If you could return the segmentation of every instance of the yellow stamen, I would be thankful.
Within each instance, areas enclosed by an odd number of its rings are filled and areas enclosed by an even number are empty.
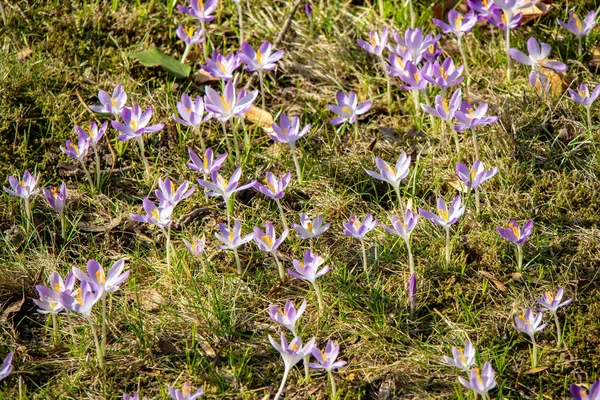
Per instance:
[[[266,180],[264,181],[266,185],[269,188],[273,194],[277,193],[277,189],[268,181]]]
[[[416,82],[419,83],[421,79],[419,73],[420,72],[416,72],[413,76]]]
[[[583,89],[581,90],[579,90],[579,94],[580,96],[585,98],[586,96],[587,98],[587,94],[585,90]]]
[[[204,12],[204,7],[203,0],[198,0],[199,11],[200,10],[203,14]]]
[[[172,194],[176,192],[176,187],[175,183],[171,183],[171,192]]]
[[[115,109],[117,106],[116,98],[115,100],[112,96],[110,99],[111,104]]]
[[[467,108],[466,110],[468,113],[470,118],[473,119],[474,117],[474,112],[473,108]]]
[[[477,380],[481,383],[483,383],[482,380],[480,373],[480,372],[479,368],[474,368],[474,369],[476,372],[476,376]]]
[[[370,38],[370,39],[372,46],[377,46],[377,39],[375,35],[371,35]]]
[[[56,293],[60,292],[60,285],[59,283],[55,283],[54,286],[55,292],[58,292]]]
[[[428,51],[432,54],[434,54],[435,50],[435,45],[431,45],[428,47]]]
[[[131,120],[130,123],[131,128],[136,131],[137,131],[138,127],[137,129],[137,122],[135,120]]]
[[[312,234],[313,232],[313,225],[311,221],[308,221],[307,224],[307,228],[308,232]]]
[[[513,232],[514,235],[518,238],[520,238],[520,231],[519,227],[515,225],[511,222],[510,224],[509,222],[509,227]]]
[[[461,29],[462,21],[464,17],[465,16],[459,15],[455,21],[455,25],[456,29]]]
[[[90,135],[90,138],[94,139],[95,137],[95,133],[93,129],[91,124],[87,127],[86,132],[87,130],[89,137]]]
[[[159,218],[159,214],[157,209],[153,209],[155,210],[152,210],[151,215],[155,220],[158,220]]]
[[[217,64],[220,70],[224,73],[226,72],[226,70],[224,66],[221,62],[217,62]]]
[[[445,79],[447,80],[448,78],[448,74],[443,67],[440,67],[439,71],[441,76]]]
[[[206,154],[204,154],[203,157],[203,165],[205,170],[209,169],[208,168],[208,158]]]
[[[51,190],[52,195],[55,200],[58,196],[58,189],[57,187],[53,187]]]
[[[185,27],[184,30],[186,34],[189,38],[191,38],[193,37],[195,32],[194,28],[190,26],[191,27]]]
[[[396,62],[400,65],[401,68],[405,68],[405,64],[403,60],[400,57],[396,56],[395,57]]]
[[[103,272],[99,270],[95,273],[97,281],[101,283],[102,284],[106,283],[104,282],[106,281],[104,272]]]
[[[80,305],[83,305],[83,302],[81,290],[80,288],[76,290],[74,298]]]
[[[450,112],[449,111],[449,106],[448,102],[444,97],[442,100],[442,105],[446,113]]]
[[[272,247],[273,242],[270,236],[265,235],[261,237],[261,240],[265,242],[266,243],[268,247]]]
[[[575,21],[575,23],[577,27],[581,32],[582,29],[582,23],[580,19],[577,15],[578,14],[573,13],[572,16],[572,17]]]
[[[506,19],[506,15],[504,12],[502,15],[502,23],[506,26],[507,24]]]
[[[77,155],[79,155],[79,150],[78,146],[73,143],[70,143],[70,145]]]
[[[261,63],[261,59],[262,55],[259,49],[257,52],[256,50],[256,59],[258,63]]]
[[[21,186],[25,186],[26,184],[24,180],[21,180],[20,183]]]
[[[348,114],[351,114],[351,112],[349,108],[348,107],[344,107],[343,106],[342,111]]]
[[[551,303],[554,301],[554,294],[551,292],[544,292],[545,297],[549,300],[547,301]]]
[[[217,182],[221,188],[226,188],[228,185],[228,180],[219,175],[217,175]]]
[[[445,210],[440,208],[439,210],[438,208],[438,214],[442,217],[444,221],[448,221],[449,219],[449,214],[448,210]]]
[[[350,222],[352,222],[355,228],[355,229],[359,229],[360,225],[359,221],[357,219],[353,218],[352,219],[351,217]]]
[[[486,9],[488,8],[488,4],[487,0],[482,0],[482,4]]]
[[[287,315],[286,311],[281,308],[279,308],[278,311],[278,313],[286,317],[287,317]]]
[[[234,238],[233,231],[230,231],[229,234],[229,238],[230,242],[233,242]]]
[[[330,361],[329,360],[329,359],[323,351],[324,350],[319,350],[321,354],[321,356],[324,362]]]
[[[294,352],[296,352],[298,349],[298,345],[296,343],[292,343],[294,344],[291,344],[289,348]]]
[[[222,97],[221,95],[220,99],[222,103],[226,110],[227,111],[229,112],[231,108],[229,104],[226,101],[223,95]]]
[[[471,168],[470,171],[470,176],[472,182],[475,179],[477,172],[475,169]]]
[[[386,164],[384,168],[386,170],[395,176],[397,172],[394,166],[391,166]]]

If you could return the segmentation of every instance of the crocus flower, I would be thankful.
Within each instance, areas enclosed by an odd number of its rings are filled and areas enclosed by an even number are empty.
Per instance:
[[[202,43],[205,39],[205,33],[203,29],[195,29],[192,27],[184,27],[183,25],[179,25],[176,31],[176,34],[179,39],[185,43],[186,47]]]
[[[272,124],[273,133],[269,133],[269,137],[276,142],[285,143],[292,149],[294,149],[296,141],[308,133],[311,125],[309,123],[300,130],[299,121],[299,117],[295,116],[290,119],[284,114],[282,114],[279,119],[279,126],[275,123]]]
[[[88,261],[86,268],[87,268],[87,274],[78,268],[73,267],[73,273],[77,279],[83,282],[90,282],[96,289],[109,293],[115,293],[128,277],[131,271],[122,272],[125,266],[125,260],[121,259],[115,262],[106,275],[102,266],[94,259]]]
[[[50,283],[50,288],[42,285],[36,285],[35,287],[41,299],[33,299],[33,301],[39,308],[37,311],[42,314],[57,314],[65,308],[61,303],[59,297],[61,292],[66,292],[70,293],[72,291],[75,284],[75,276],[71,273],[68,274],[64,282],[61,277],[57,272],[52,272],[49,279]]]
[[[533,221],[531,220],[527,221],[521,230],[518,222],[514,220],[511,220],[508,225],[508,228],[497,227],[497,231],[502,237],[511,242],[517,245],[521,245],[525,243],[532,233],[533,227]]]
[[[255,90],[247,94],[243,89],[237,94],[236,94],[234,81],[228,81],[222,96],[218,94],[215,90],[207,86],[205,88],[206,94],[205,103],[205,107],[207,111],[214,113],[215,117],[222,122],[228,121],[230,119],[235,116],[242,116],[250,109],[259,92]]]
[[[95,121],[91,121],[87,128],[83,129],[76,124],[74,128],[80,137],[86,137],[92,147],[96,146],[101,139],[105,133],[108,126],[108,122],[104,122],[99,128]]]
[[[264,232],[260,227],[254,227],[254,231],[253,238],[255,242],[262,251],[269,252],[274,252],[280,245],[284,241],[288,234],[289,230],[284,230],[279,238],[277,238],[275,230],[273,224],[267,221]]]
[[[426,92],[425,91],[429,82],[423,78],[424,75],[428,75],[432,74],[433,68],[433,64],[427,62],[420,71],[413,62],[409,61],[406,63],[405,74],[399,76],[399,78],[406,84],[399,87],[405,90]]]
[[[487,21],[499,29],[506,30],[508,25],[508,31],[518,28],[521,24],[523,14],[519,13],[513,16],[507,25],[507,21],[503,11],[499,8],[497,6],[493,5],[487,18]]]
[[[202,123],[213,117],[209,112],[205,117],[204,102],[201,96],[197,96],[195,101],[190,98],[190,96],[184,93],[181,97],[181,99],[176,105],[179,115],[173,114],[172,116],[175,121],[182,125],[190,127],[194,129],[198,128]]]
[[[178,10],[183,13],[188,14],[193,16],[203,23],[212,21],[214,19],[214,15],[210,15],[216,10],[218,4],[218,0],[207,0],[206,2],[203,0],[190,0],[190,7],[186,7],[182,5],[177,5]]]
[[[416,295],[417,287],[416,274],[412,272],[408,285],[408,295],[410,307],[410,316],[412,317],[414,313],[415,306],[416,300]]]
[[[276,342],[270,335],[268,337],[271,344],[281,355],[284,362],[284,373],[280,387],[273,400],[278,400],[282,393],[289,373],[296,364],[313,350],[315,339],[311,339],[306,345],[302,346],[302,341],[300,337],[296,337],[288,344],[285,336],[282,332],[281,337],[281,345]]]
[[[6,187],[3,187],[4,191],[10,195],[20,197],[25,200],[27,200],[32,196],[39,192],[39,188],[36,188],[38,179],[27,170],[25,170],[21,179],[18,178],[18,176],[9,176],[8,179],[9,184],[12,190]]]
[[[59,296],[60,301],[64,306],[66,308],[83,316],[88,320],[91,316],[91,311],[93,306],[99,301],[103,294],[103,290],[99,287],[94,286],[92,283],[86,281],[82,281],[80,287],[75,292],[61,292]]]
[[[569,87],[568,91],[572,99],[577,103],[581,105],[585,108],[587,112],[587,116],[588,128],[591,128],[592,124],[591,111],[591,106],[592,104],[600,94],[600,84],[596,86],[596,87],[590,95],[589,91],[586,85],[580,84],[578,92],[570,88]]]
[[[584,17],[583,22],[576,13],[571,13],[568,23],[566,23],[557,18],[558,24],[570,32],[578,38],[580,38],[589,34],[596,24],[595,17],[595,10],[592,10]]]
[[[419,214],[434,223],[448,229],[457,222],[459,218],[463,215],[466,207],[462,205],[462,201],[460,195],[455,197],[449,208],[443,198],[438,197],[437,202],[437,215],[429,211],[423,209],[419,209]]]
[[[558,308],[565,306],[569,304],[573,301],[573,298],[567,300],[563,302],[562,300],[564,293],[563,287],[559,287],[556,293],[548,292],[543,292],[541,297],[534,299],[542,306],[535,309],[539,312],[548,312],[554,316],[557,333],[557,346],[560,347],[562,342],[562,337],[560,324],[557,313]]]
[[[51,186],[43,189],[44,196],[49,204],[58,214],[63,214],[67,197],[67,191],[66,184],[62,181],[60,188]]]
[[[254,180],[248,183],[238,187],[242,171],[241,167],[238,167],[231,176],[229,180],[225,179],[218,172],[213,171],[211,175],[211,182],[205,180],[197,179],[198,183],[205,188],[205,193],[211,197],[223,197],[229,222],[230,219],[229,200],[234,193],[241,191],[254,186]]]
[[[423,59],[428,62],[432,63],[438,59],[439,57],[443,52],[441,48],[438,43],[429,46],[425,52],[423,54]]]
[[[351,216],[347,222],[342,223],[344,229],[343,230],[344,234],[347,236],[353,237],[363,241],[367,233],[374,229],[377,225],[378,221],[369,213],[365,218],[361,224],[360,220],[356,216]]]
[[[476,160],[472,167],[470,168],[461,163],[457,163],[455,168],[459,178],[463,181],[466,187],[476,189],[483,183],[496,175],[498,171],[498,167],[494,167],[491,169],[486,171],[483,164],[480,160]]]
[[[246,42],[242,43],[241,49],[241,53],[239,53],[239,59],[246,65],[244,70],[251,72],[259,70],[268,71],[273,71],[276,67],[276,63],[284,56],[284,50],[280,50],[272,54],[272,44],[268,41],[264,41],[256,52],[250,44]]]
[[[305,299],[298,309],[296,309],[292,301],[288,300],[285,305],[283,309],[278,307],[274,305],[269,305],[269,315],[272,320],[278,323],[291,331],[294,336],[298,336],[297,335],[295,327],[296,323],[301,316],[304,312],[306,308],[306,301]]]
[[[504,12],[506,20],[509,24],[512,19],[521,9],[529,7],[535,4],[537,0],[530,1],[528,0],[491,0],[497,6]]]
[[[112,96],[103,90],[99,90],[98,94],[98,98],[101,104],[102,105],[96,106],[89,106],[91,110],[99,113],[112,114],[116,117],[119,117],[127,101],[127,94],[121,84],[117,84],[113,91]]]
[[[202,160],[191,148],[188,148],[188,153],[190,157],[191,162],[187,162],[187,166],[194,171],[209,175],[220,170],[225,160],[229,153],[225,153],[215,158],[214,153],[212,148],[207,148],[202,156]]]
[[[386,46],[388,37],[388,27],[384,27],[380,36],[378,32],[374,30],[371,31],[369,35],[369,40],[365,41],[360,39],[357,40],[358,45],[368,52],[379,56],[381,55]]]
[[[373,178],[387,182],[393,187],[397,194],[398,200],[402,203],[401,195],[399,190],[400,182],[409,174],[410,158],[403,151],[398,158],[394,166],[379,158],[376,158],[375,163],[380,173],[366,169],[367,174]]]
[[[472,10],[464,15],[453,9],[448,12],[448,24],[438,19],[433,18],[433,23],[440,28],[441,28],[443,33],[447,33],[451,32],[457,36],[459,41],[463,35],[471,30],[477,21],[478,18]]]
[[[312,18],[312,7],[309,1],[305,3],[305,8],[304,8],[306,16],[310,21]]]
[[[422,74],[423,78],[433,84],[437,85],[441,89],[443,93],[451,86],[459,85],[464,79],[461,75],[463,71],[464,67],[462,66],[455,68],[454,62],[451,57],[447,57],[441,64],[438,60],[434,62],[431,68],[431,74]]]
[[[547,324],[542,324],[542,312],[536,315],[533,310],[528,309],[519,316],[514,318],[515,324],[512,326],[518,331],[527,334],[530,338],[532,342],[533,349],[532,354],[533,368],[536,368],[537,364],[537,348],[535,338],[535,333],[539,332],[545,328]]]
[[[213,50],[212,54],[212,58],[206,58],[206,65],[202,65],[201,68],[215,78],[221,79],[225,81],[232,81],[234,71],[241,66],[242,62],[237,53],[232,53],[226,56],[221,55],[217,50]]]
[[[222,223],[219,224],[219,229],[221,234],[215,233],[215,237],[225,245],[221,246],[216,246],[222,250],[233,250],[242,245],[248,242],[253,240],[255,234],[249,234],[242,237],[241,234],[241,225],[240,221],[235,221],[233,228],[230,228],[226,225]]]
[[[359,104],[355,93],[351,92],[347,95],[341,91],[338,91],[336,95],[337,105],[327,105],[330,111],[338,115],[339,116],[334,118],[329,122],[333,125],[338,125],[347,122],[353,125],[356,121],[358,116],[367,112],[372,107],[372,103],[368,101],[363,102]]]
[[[78,138],[77,145],[70,140],[66,140],[66,147],[60,147],[61,151],[68,156],[73,158],[81,162],[87,154],[90,147],[90,143],[87,134],[78,133]]]
[[[453,128],[459,131],[470,129],[473,129],[478,126],[492,124],[498,120],[498,116],[484,117],[484,116],[488,108],[488,103],[483,103],[478,107],[476,108],[469,103],[464,101],[454,115],[459,122],[460,123]]]
[[[293,265],[296,272],[290,269],[286,270],[290,275],[298,279],[303,280],[315,285],[316,279],[326,274],[330,270],[330,266],[325,266],[319,270],[319,268],[325,261],[325,259],[307,249],[304,254],[303,262],[297,260],[293,260]]]
[[[175,207],[180,202],[191,196],[195,190],[195,186],[190,184],[188,181],[183,182],[179,187],[167,177],[164,181],[159,178],[158,183],[159,189],[155,191],[155,196],[160,200],[160,207],[169,207],[167,206]]]
[[[13,368],[12,364],[13,354],[11,351],[6,357],[3,362],[0,366],[0,381],[4,379],[12,372]]]
[[[204,386],[200,387],[197,391],[192,393],[193,390],[190,382],[186,382],[182,387],[182,389],[175,390],[172,386],[168,386],[168,390],[169,394],[173,400],[194,400],[199,398],[204,395]]]
[[[477,394],[484,398],[486,397],[488,392],[496,386],[495,376],[495,372],[491,366],[490,362],[485,362],[481,371],[477,368],[473,368],[470,373],[470,380],[460,377],[458,378],[460,382],[464,387],[473,391]]]
[[[171,215],[172,217],[173,207],[169,205],[162,207],[158,206],[146,197],[143,201],[143,208],[147,215],[137,215],[132,213],[128,215],[131,219],[137,222],[153,224],[158,226],[162,228],[170,226],[172,223]]]
[[[525,65],[531,66],[531,71],[529,75],[529,83],[534,87],[538,78],[542,85],[549,89],[549,81],[546,75],[546,70],[550,70],[559,73],[565,72],[567,70],[567,66],[563,62],[549,60],[548,57],[551,50],[551,46],[545,43],[539,43],[534,37],[530,37],[527,42],[528,56],[519,50],[512,47],[509,51],[510,56],[518,62]]]
[[[468,7],[476,13],[479,20],[487,18],[491,13],[495,9],[499,9],[492,1],[484,0],[467,0]]]
[[[183,241],[188,250],[196,257],[201,257],[202,253],[204,252],[205,246],[205,236],[204,234],[199,238],[194,235],[190,244],[186,239],[183,239]]]
[[[435,46],[440,38],[440,34],[434,37],[431,33],[424,36],[421,28],[408,28],[405,32],[404,37],[400,36],[399,32],[393,30],[393,37],[397,44],[397,47],[388,46],[391,52],[396,55],[404,58],[406,53],[410,54],[410,61],[417,66],[421,61],[425,53],[431,46]]]
[[[118,136],[118,140],[125,141],[139,137],[143,134],[161,131],[164,127],[163,123],[147,126],[152,116],[152,107],[150,106],[144,112],[138,104],[134,104],[132,108],[124,107],[121,113],[121,116],[123,123],[116,121],[111,122],[113,128],[122,133]]]
[[[293,228],[298,234],[301,239],[311,239],[316,238],[329,229],[330,225],[329,223],[323,225],[323,216],[318,216],[311,220],[306,214],[302,213],[300,216],[300,225],[296,224],[293,224]]]
[[[589,392],[588,392],[583,388],[573,383],[570,387],[570,392],[574,400],[600,400],[600,380],[596,380],[591,386]]]
[[[268,197],[276,200],[280,199],[284,196],[284,192],[290,182],[291,178],[291,172],[286,173],[282,178],[278,178],[273,174],[267,171],[266,175],[265,184],[260,183],[257,179],[254,184],[254,188],[261,193]]]
[[[345,361],[336,361],[339,354],[340,346],[333,341],[329,340],[326,346],[325,351],[322,351],[315,346],[312,350],[311,353],[318,363],[308,363],[309,367],[316,369],[324,369],[327,371],[335,370],[340,368],[346,365],[348,363]]]
[[[462,100],[462,92],[459,87],[453,94],[449,102],[444,96],[436,95],[434,104],[435,108],[423,103],[420,104],[421,108],[428,113],[445,121],[449,125],[451,125],[451,122],[454,118],[455,113],[459,108],[461,104]]]
[[[413,212],[411,209],[407,209],[405,214],[403,220],[402,220],[396,216],[391,216],[391,222],[392,226],[388,227],[382,224],[383,229],[392,234],[402,237],[405,242],[407,246],[409,257],[409,263],[411,275],[414,274],[414,262],[411,248],[410,243],[410,236],[416,225],[418,220],[418,214]]]
[[[452,353],[453,357],[443,356],[444,360],[449,364],[463,371],[468,371],[474,365],[475,361],[475,356],[476,352],[475,349],[469,340],[467,340],[464,348],[460,348],[452,347]]]
[[[408,72],[406,70],[407,63],[410,59],[409,53],[406,51],[404,57],[402,57],[392,53],[388,55],[389,65],[386,66],[387,72],[392,76],[396,77],[400,77]]]

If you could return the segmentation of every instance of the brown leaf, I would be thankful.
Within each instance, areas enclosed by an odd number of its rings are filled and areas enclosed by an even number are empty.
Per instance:
[[[493,275],[486,271],[480,271],[478,272],[492,282],[497,289],[501,291],[506,292],[507,289],[505,285],[500,281],[493,276]]]
[[[271,127],[274,121],[270,113],[262,109],[255,106],[252,106],[249,111],[245,114],[245,118],[250,121],[264,128]]]
[[[77,228],[83,231],[90,232],[98,233],[103,232],[108,232],[120,224],[121,220],[120,216],[115,218],[108,222],[110,223],[103,226],[97,226],[80,222],[77,224]]]
[[[202,69],[199,69],[194,75],[194,76],[198,83],[205,83],[211,81],[217,81],[220,79],[214,77],[207,72]]]
[[[524,8],[519,11],[523,14],[521,21],[521,24],[525,24],[528,22],[540,17],[548,12],[551,5],[539,2],[531,7]]]
[[[523,375],[526,375],[538,373],[547,369],[549,368],[546,366],[541,366],[529,370],[523,373]]]
[[[568,86],[563,80],[564,73],[559,74],[553,71],[547,69],[543,69],[543,72],[546,76],[549,82],[550,86],[549,90],[552,94],[557,95],[561,95],[565,91]],[[536,81],[535,87],[541,90],[545,90],[545,86],[541,84],[540,80],[538,78]]]
[[[215,358],[216,357],[216,353],[215,351],[209,343],[209,342],[204,339],[201,337],[197,336],[197,341],[200,345],[203,351],[207,356],[211,358]]]
[[[159,310],[161,305],[165,303],[164,297],[155,289],[148,289],[139,291],[140,305],[141,309],[148,312],[155,312]]]
[[[599,45],[594,48],[592,52],[592,56],[588,62],[589,67],[593,67],[597,68],[600,67],[600,45]]]
[[[31,48],[27,48],[17,53],[17,57],[19,61],[21,61],[23,60],[32,54],[33,54],[33,50],[29,49]]]
[[[10,314],[18,313],[21,309],[25,301],[25,295],[21,300],[16,302],[5,308],[4,309],[0,315],[0,323],[3,324],[7,323],[8,319],[10,318]]]
[[[161,351],[165,354],[178,354],[182,352],[169,340],[165,338],[161,337],[160,337],[158,342],[158,346]]]
[[[465,193],[469,192],[468,191],[468,189],[463,181],[455,179],[450,179],[452,180],[448,180],[448,183],[454,188],[460,192]]]

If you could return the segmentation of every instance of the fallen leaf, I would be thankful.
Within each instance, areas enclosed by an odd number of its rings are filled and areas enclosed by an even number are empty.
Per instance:
[[[182,352],[172,343],[172,342],[165,338],[161,337],[160,337],[158,342],[158,346],[161,351],[165,354],[178,354]]]
[[[161,305],[165,303],[164,297],[155,289],[150,289],[144,290],[139,291],[140,307],[143,310],[149,312],[155,312],[159,310]]]
[[[525,24],[528,22],[540,17],[548,12],[551,5],[539,2],[531,7],[524,8],[519,11],[523,14],[521,21],[521,24]]]
[[[14,303],[2,310],[2,314],[0,316],[0,323],[3,324],[7,323],[10,314],[12,314],[16,313],[20,311],[25,301],[25,295],[21,300]]]
[[[529,370],[523,373],[523,375],[526,375],[538,373],[547,369],[549,368],[546,366],[541,366]]]
[[[22,50],[16,54],[19,61],[21,61],[23,60],[32,54],[33,54],[33,50],[32,50],[29,48]]]
[[[214,77],[207,72],[202,69],[199,69],[194,75],[194,77],[197,81],[199,83],[203,83],[211,81],[217,81],[220,79]]]
[[[120,216],[115,218],[108,222],[110,223],[103,226],[99,226],[83,223],[85,222],[80,222],[77,224],[77,228],[83,231],[97,233],[104,232],[108,232],[120,224],[121,220]]]
[[[479,271],[479,273],[485,277],[493,283],[496,287],[498,289],[504,292],[506,292],[507,289],[505,285],[500,281],[493,276],[493,275],[486,271]]]
[[[557,95],[561,95],[565,91],[568,86],[563,79],[564,73],[560,74],[550,70],[544,69],[544,73],[548,79],[550,87],[549,90],[552,94]],[[545,87],[543,86],[538,78],[536,81],[535,87],[541,90],[545,90]]]
[[[246,112],[245,117],[248,120],[262,127],[271,127],[274,121],[270,113],[256,106],[252,106],[248,112]]]
[[[451,185],[451,186],[460,192],[465,193],[469,192],[468,191],[468,189],[463,181],[458,180],[454,179],[452,179],[447,182]]]
[[[197,336],[197,341],[200,345],[203,351],[207,356],[211,358],[215,358],[216,357],[216,353],[210,344],[203,338],[201,336]]]
[[[592,56],[588,62],[589,67],[593,67],[597,68],[600,67],[600,44],[599,46],[595,47],[592,52]]]

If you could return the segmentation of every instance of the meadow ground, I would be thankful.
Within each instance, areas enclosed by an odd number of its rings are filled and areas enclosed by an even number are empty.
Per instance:
[[[405,243],[378,228],[367,236],[369,273],[362,269],[359,241],[342,235],[342,220],[372,213],[385,224],[398,207],[393,189],[365,174],[364,168],[374,169],[375,156],[392,162],[404,150],[412,156],[411,172],[401,188],[405,200],[412,199],[413,208],[434,209],[437,195],[450,199],[457,195],[454,145],[423,115],[415,120],[411,96],[394,84],[392,111],[387,110],[384,79],[377,60],[357,46],[356,40],[385,25],[405,31],[408,13],[396,2],[386,2],[386,21],[368,3],[333,0],[315,4],[312,27],[300,7],[280,47],[287,51],[275,72],[267,76],[267,109],[275,116],[284,112],[312,125],[309,135],[299,141],[304,178],[302,185],[294,178],[282,201],[289,222],[297,223],[300,211],[322,216],[333,226],[313,244],[313,250],[326,257],[332,271],[320,279],[326,308],[319,314],[313,289],[291,277],[281,284],[272,257],[249,242],[240,253],[246,272],[238,277],[231,252],[217,251],[216,226],[226,218],[221,201],[196,194],[177,207],[172,233],[175,250],[170,269],[164,262],[165,240],[157,229],[129,220],[129,212],[141,213],[141,200],[151,194],[159,177],[195,181],[196,175],[186,167],[188,147],[199,149],[197,135],[178,126],[171,117],[181,93],[204,94],[204,84],[193,78],[176,80],[160,69],[144,67],[127,55],[155,46],[176,57],[183,50],[174,33],[179,22],[189,20],[163,1],[3,1],[0,30],[0,178],[20,173],[26,168],[39,174],[42,187],[66,181],[69,191],[67,239],[61,239],[58,219],[40,194],[34,201],[35,230],[23,231],[21,203],[3,192],[0,196],[0,358],[13,351],[15,372],[0,384],[0,399],[119,399],[123,392],[139,391],[149,398],[167,398],[167,386],[191,381],[196,388],[204,384],[208,398],[264,399],[276,392],[283,370],[282,359],[266,338],[282,331],[267,315],[268,305],[308,299],[308,307],[298,326],[305,341],[314,336],[321,347],[329,338],[338,341],[348,365],[335,374],[341,399],[473,398],[456,380],[457,372],[441,360],[469,337],[478,351],[478,361],[490,361],[498,376],[493,399],[567,399],[569,385],[600,379],[600,290],[598,276],[600,261],[600,151],[597,104],[592,111],[594,127],[587,128],[584,112],[562,89],[545,94],[527,84],[527,67],[516,66],[513,82],[506,83],[504,41],[481,25],[465,37],[473,83],[462,92],[471,103],[487,102],[499,121],[480,130],[479,144],[486,167],[498,166],[499,174],[482,187],[482,214],[474,216],[473,199],[454,230],[452,264],[445,269],[443,230],[421,217],[412,237],[418,280],[416,315],[409,317],[406,289],[409,278]],[[65,274],[94,258],[106,267],[123,256],[132,275],[110,301],[106,368],[98,368],[88,325],[76,316],[59,318],[61,340],[52,344],[50,320],[36,312],[34,285],[44,283],[52,270]],[[165,130],[145,137],[153,177],[147,180],[134,142],[117,148],[115,130],[110,128],[100,148],[103,172],[102,194],[92,194],[79,165],[58,150],[74,134],[73,127],[96,118],[83,104],[97,104],[97,89],[110,90],[121,82],[133,103],[154,107],[153,123],[165,122]],[[600,78],[587,68],[587,56],[577,59],[575,39],[555,23],[573,9],[584,15],[594,1],[556,2],[546,15],[514,31],[511,47],[523,49],[530,35],[553,46],[552,57],[569,64],[564,85],[597,84]],[[559,313],[564,333],[564,347],[557,348],[553,322],[538,336],[541,368],[531,370],[529,340],[512,328],[513,317],[535,304],[533,297],[562,285],[573,302]],[[243,151],[243,181],[264,177],[266,170],[280,175],[294,168],[288,149],[271,141],[261,128],[249,123],[252,145]],[[291,1],[243,1],[247,41],[255,45],[275,39],[291,7]],[[337,90],[357,92],[361,100],[373,100],[373,108],[360,119],[360,139],[354,142],[352,132],[330,126],[327,104],[334,103]],[[271,220],[282,230],[276,204],[252,189],[236,196],[234,217],[242,221],[244,233]],[[236,5],[226,1],[209,27],[213,46],[227,53],[238,49]],[[525,271],[517,276],[515,249],[494,230],[511,220],[535,220],[534,233],[524,247]],[[315,372],[306,383],[299,368],[289,377],[287,399],[328,398],[326,376]],[[207,238],[206,273],[184,246],[181,239],[204,233]],[[308,247],[292,232],[279,250],[286,267]],[[202,126],[206,142],[224,152],[220,126],[212,121]],[[426,2],[418,5],[418,25],[428,32],[440,32],[431,22],[432,11]],[[452,35],[442,35],[441,47],[458,62],[461,58]],[[461,134],[464,159],[471,163],[474,153],[469,135]],[[188,56],[195,71],[202,61],[199,49]],[[596,30],[586,48],[599,37]]]

